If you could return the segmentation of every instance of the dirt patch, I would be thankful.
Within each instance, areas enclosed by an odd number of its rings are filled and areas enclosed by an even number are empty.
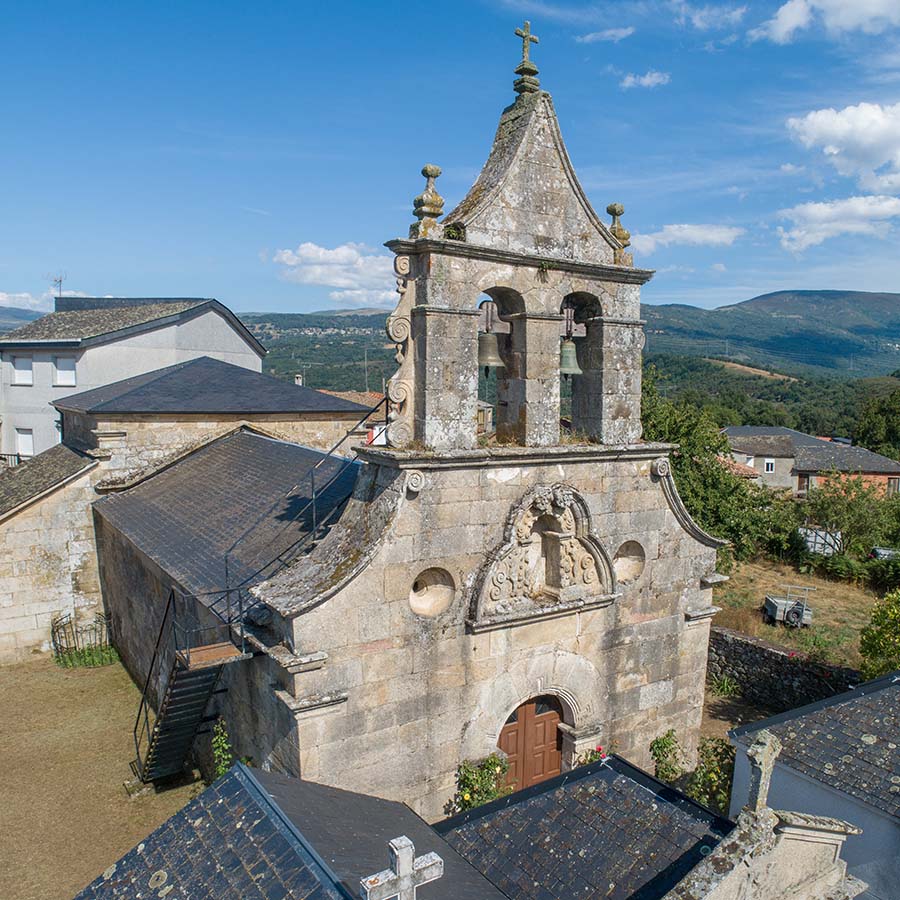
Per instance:
[[[769,379],[786,381],[791,382],[797,382],[798,378],[794,377],[736,363],[712,358],[703,358],[704,361],[746,374],[758,376]]]
[[[700,738],[720,738],[727,739],[727,732],[732,728],[766,719],[775,713],[771,710],[752,704],[740,697],[722,697],[715,694],[709,685],[707,685],[700,734]]]
[[[122,784],[131,777],[129,763],[134,755],[132,729],[140,695],[120,664],[93,669],[63,670],[47,657],[17,665],[0,668],[0,794],[3,798],[5,826],[0,835],[0,869],[4,874],[2,895],[10,900],[50,900],[70,898],[200,791],[196,784],[128,799]]]
[[[769,561],[759,561],[739,564],[731,575],[731,580],[715,590],[714,602],[723,609],[715,618],[714,624],[760,638],[788,649],[808,654],[814,659],[855,668],[860,667],[859,635],[862,628],[869,622],[876,595],[869,590],[842,582],[830,581],[814,575],[800,574],[790,566]],[[809,628],[794,629],[764,624],[760,610],[767,593],[784,594],[787,585],[809,585],[817,589],[809,595],[814,620]]]

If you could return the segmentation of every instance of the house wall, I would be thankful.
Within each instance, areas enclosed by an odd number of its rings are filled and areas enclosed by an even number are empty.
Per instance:
[[[887,493],[891,480],[895,483],[900,482],[900,475],[892,475],[877,473],[848,473],[844,474],[838,473],[838,478],[861,478],[864,484],[870,486],[874,486]],[[809,474],[809,488],[820,487],[830,478],[834,476],[830,474]],[[893,488],[894,492],[899,488]]]
[[[570,731],[565,747],[568,758],[600,742],[640,765],[648,765],[650,740],[673,727],[691,753],[695,746],[703,703],[709,618],[688,621],[686,612],[710,607],[712,590],[701,589],[699,579],[715,569],[715,551],[686,534],[651,473],[650,458],[613,461],[513,463],[428,470],[422,491],[406,498],[378,553],[355,579],[329,599],[293,619],[293,647],[300,657],[323,650],[329,657],[323,668],[294,675],[291,692],[302,707],[295,718],[301,777],[407,802],[427,818],[437,818],[454,789],[454,773],[461,760],[482,758],[495,750],[499,732],[510,712],[530,697],[547,692],[559,695]],[[638,580],[618,585],[623,595],[606,607],[472,634],[466,627],[470,596],[486,558],[504,543],[504,526],[512,508],[532,487],[562,481],[578,490],[589,504],[594,532],[611,558],[625,541],[638,541],[647,561]],[[436,618],[419,617],[410,607],[411,585],[424,568],[439,567],[450,573],[456,588],[452,606]],[[386,466],[373,479],[383,491],[391,473]],[[347,701],[324,706],[318,699],[345,696]]]
[[[34,435],[34,452],[39,453],[59,442],[58,413],[51,405],[56,400],[139,374],[205,355],[261,372],[261,360],[258,354],[217,311],[208,310],[191,319],[78,350],[46,347],[18,351],[4,350],[0,356],[0,441],[3,453],[15,453],[15,428],[32,428]],[[59,355],[76,357],[76,386],[56,388],[53,383],[53,358]],[[33,359],[33,386],[13,385],[13,357],[17,355],[31,355]]]
[[[750,465],[759,475],[760,481],[767,486],[773,488],[788,488],[796,492],[797,486],[797,477],[792,472],[794,464],[794,457],[782,458],[776,457],[754,456],[752,462],[747,461],[749,454],[739,450],[732,450],[732,456],[736,461],[746,465]],[[771,473],[765,473],[765,462],[767,458],[774,459],[775,471]]]
[[[804,812],[810,814],[828,816],[847,821],[861,828],[863,834],[848,836],[841,853],[850,873],[868,884],[868,890],[859,896],[861,900],[896,900],[900,876],[900,823],[848,795],[840,793],[777,762],[773,773],[767,801],[772,808]],[[738,744],[731,797],[730,818],[734,819],[749,797],[750,768],[745,747]]]
[[[52,617],[60,613],[72,613],[79,619],[89,619],[100,607],[100,592],[89,504],[93,498],[92,483],[96,470],[89,470],[18,512],[0,521],[0,664],[20,660],[32,652],[49,649]]]
[[[244,422],[256,425],[266,432],[292,442],[326,451],[343,438],[362,416],[360,412],[320,414],[294,413],[226,415],[152,415],[92,416],[66,411],[63,416],[63,429],[66,443],[83,449],[98,448],[111,454],[105,468],[112,472],[133,471],[159,462],[186,448],[206,441],[235,428]],[[363,442],[363,436],[355,436],[344,442],[337,452],[343,455],[351,455],[353,445]]]

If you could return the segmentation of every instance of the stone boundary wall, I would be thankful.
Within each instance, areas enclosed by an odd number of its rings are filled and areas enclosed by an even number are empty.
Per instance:
[[[745,699],[778,712],[796,708],[840,693],[861,682],[862,678],[857,670],[811,661],[801,653],[791,652],[758,639],[725,628],[713,626],[710,631],[707,676],[710,681],[726,676],[737,682],[741,694]]]

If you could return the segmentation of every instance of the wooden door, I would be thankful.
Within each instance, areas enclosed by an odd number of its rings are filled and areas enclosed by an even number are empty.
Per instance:
[[[543,695],[525,702],[512,713],[501,731],[497,746],[507,754],[509,762],[507,784],[520,790],[559,774],[561,770],[561,733],[558,727],[562,719],[562,711],[559,702],[553,696]]]

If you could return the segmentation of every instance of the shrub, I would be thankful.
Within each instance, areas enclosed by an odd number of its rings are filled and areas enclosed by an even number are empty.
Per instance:
[[[895,590],[878,601],[872,611],[870,622],[862,631],[860,639],[860,651],[863,658],[863,673],[866,678],[874,678],[900,668],[900,590]]]
[[[464,761],[459,765],[456,776],[457,790],[446,806],[444,811],[450,815],[474,808],[511,793],[512,788],[504,783],[509,768],[507,759],[495,753],[480,762]]]
[[[722,697],[732,697],[737,696],[740,692],[740,687],[737,681],[733,678],[726,674],[712,680],[711,685],[712,692],[716,695]]]
[[[684,773],[684,756],[674,729],[669,729],[668,731],[654,739],[650,745],[650,752],[655,764],[655,777],[670,784],[681,778]]]
[[[727,815],[730,798],[735,758],[735,748],[724,738],[706,738],[701,740],[698,749],[698,765],[689,776],[685,791],[691,798],[722,815]]]
[[[118,654],[114,647],[106,645],[107,646],[91,646],[69,650],[54,654],[54,659],[59,666],[66,668],[89,667],[98,667],[112,664],[118,661]]]
[[[213,726],[212,747],[214,774],[215,779],[220,777],[228,772],[234,762],[234,756],[225,721],[220,717]]]

